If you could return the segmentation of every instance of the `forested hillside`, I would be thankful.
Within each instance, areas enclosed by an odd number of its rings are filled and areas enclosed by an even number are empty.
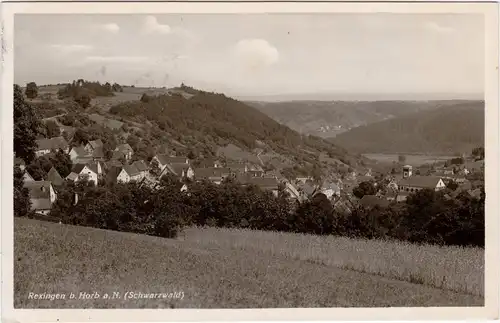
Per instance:
[[[145,95],[138,101],[125,102],[112,107],[109,112],[118,116],[142,123],[150,123],[158,127],[159,135],[173,138],[191,146],[203,146],[205,151],[215,151],[217,147],[224,146],[230,143],[250,151],[258,148],[264,151],[271,151],[300,161],[315,162],[321,152],[326,153],[332,157],[347,161],[354,165],[359,161],[359,157],[351,155],[345,150],[323,139],[312,136],[304,136],[284,125],[278,123],[260,111],[245,104],[221,94],[205,92],[186,87],[190,97],[179,94],[151,96]]]
[[[484,145],[484,116],[485,112],[484,101],[473,101],[459,103],[427,111],[423,111],[368,125],[355,128],[339,135],[330,140],[335,143],[349,150],[364,153],[398,153],[402,152],[435,153],[444,153],[467,152],[475,147]]]

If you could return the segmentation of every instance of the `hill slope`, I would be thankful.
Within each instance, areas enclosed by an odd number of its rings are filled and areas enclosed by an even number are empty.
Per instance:
[[[318,244],[318,237],[295,234],[282,235],[270,232],[206,229],[189,229],[183,240],[165,239],[147,236],[16,218],[14,222],[14,308],[245,308],[302,307],[438,306],[484,306],[484,297],[440,289],[336,267],[335,263],[356,259],[369,266],[379,263],[388,264],[388,260],[380,257],[400,257],[393,260],[390,271],[394,271],[394,263],[418,275],[430,268],[440,271],[454,268],[446,277],[446,282],[458,279],[457,283],[467,284],[483,271],[468,267],[480,265],[481,254],[470,248],[456,260],[456,248],[444,249],[437,247],[422,253],[419,246],[414,249],[409,257],[407,247],[382,242],[373,248],[362,241],[330,237],[321,240],[320,253],[311,254],[311,245]],[[61,293],[98,292],[101,297],[97,299],[34,300],[27,297],[29,293]],[[183,299],[122,299],[127,291],[146,293],[161,293],[184,292]],[[327,258],[331,263],[324,263],[318,257],[327,249],[344,254]],[[120,297],[103,299],[104,293],[120,292]],[[422,254],[431,254],[424,263],[417,260]],[[377,250],[372,253],[367,251],[360,258],[359,251],[368,248]],[[291,245],[301,246],[293,249],[295,254],[289,254]]]
[[[168,136],[172,136],[187,146],[192,147],[202,146],[214,153],[220,147],[233,144],[248,151],[260,149],[264,152],[273,152],[293,159],[298,162],[305,161],[309,162],[316,161],[320,153],[326,153],[333,157],[349,161],[354,166],[361,160],[359,156],[351,155],[344,149],[338,147],[334,144],[318,137],[304,136],[284,125],[278,123],[262,112],[244,103],[225,96],[225,95],[200,91],[187,87],[186,92],[191,96],[178,94],[162,95],[147,98],[141,101],[120,103],[112,107],[109,112],[117,116],[144,123],[150,123],[155,125]]]
[[[260,110],[279,122],[297,131],[307,134],[317,135],[325,138],[332,137],[356,127],[408,114],[431,109],[442,106],[453,104],[454,101],[291,101],[287,102],[248,102],[248,104]]]
[[[450,105],[427,111],[423,111],[352,129],[335,137],[331,141],[349,150],[364,153],[444,153],[467,152],[478,146],[484,146],[484,101],[472,101]]]

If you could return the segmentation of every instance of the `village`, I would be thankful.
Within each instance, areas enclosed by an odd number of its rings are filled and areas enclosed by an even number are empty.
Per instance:
[[[95,186],[105,183],[124,183],[135,182],[153,187],[166,175],[173,176],[183,183],[180,192],[189,192],[189,183],[196,181],[207,181],[218,185],[231,178],[242,185],[255,185],[278,196],[280,189],[284,190],[292,201],[302,202],[311,199],[318,194],[324,194],[332,203],[335,209],[349,212],[355,204],[368,208],[388,206],[392,202],[404,202],[410,194],[423,189],[430,189],[435,191],[448,190],[446,198],[454,198],[461,192],[466,191],[473,197],[480,197],[481,187],[485,183],[476,175],[484,173],[484,161],[472,156],[461,156],[459,164],[442,163],[438,165],[422,165],[415,168],[411,165],[400,165],[400,169],[387,174],[375,173],[370,170],[361,173],[353,171],[342,177],[333,174],[332,179],[315,180],[309,176],[301,176],[291,179],[284,178],[279,169],[264,171],[263,165],[243,160],[229,160],[225,158],[205,158],[195,163],[187,157],[170,154],[157,154],[150,160],[134,160],[134,151],[128,143],[118,144],[112,153],[111,158],[107,160],[103,151],[103,143],[100,139],[88,141],[85,145],[73,146],[61,136],[37,140],[36,157],[54,154],[58,151],[68,154],[72,164],[71,172],[64,179],[53,166],[43,180],[36,181],[25,168],[23,159],[15,158],[15,163],[23,172],[24,187],[28,188],[31,202],[31,210],[38,214],[45,215],[49,214],[65,181],[76,182],[83,180],[92,181]],[[356,193],[356,189],[364,186],[367,192]],[[79,197],[75,196],[75,205]]]

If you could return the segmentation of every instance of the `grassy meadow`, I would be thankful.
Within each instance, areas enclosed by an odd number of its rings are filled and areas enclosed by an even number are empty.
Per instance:
[[[16,217],[14,228],[14,308],[243,308],[417,306],[483,306],[483,251],[474,249],[420,247],[403,244],[267,232],[205,228],[189,228],[177,239],[168,239],[90,228],[71,226]],[[28,293],[63,293],[96,292],[100,294],[118,292],[122,295],[128,291],[145,293],[184,292],[183,299],[93,299],[37,300],[28,298]],[[440,279],[444,288],[438,288]]]

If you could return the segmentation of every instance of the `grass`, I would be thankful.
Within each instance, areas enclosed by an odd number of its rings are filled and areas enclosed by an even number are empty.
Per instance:
[[[369,240],[330,236],[320,236],[301,234],[245,230],[209,228],[191,228],[186,230],[186,240],[198,243],[225,248],[241,249],[256,253],[263,253],[340,268],[378,275],[389,278],[396,279],[484,297],[484,249],[477,248],[443,247],[428,245],[421,246],[404,242]]]
[[[367,242],[357,241],[341,240],[308,236],[239,230],[223,230],[208,228],[189,228],[180,239],[165,239],[141,235],[64,225],[27,219],[16,218],[14,226],[14,308],[224,308],[325,307],[420,306],[484,306],[483,297],[433,287],[361,272],[358,267],[361,262],[382,266],[381,256],[398,250],[398,246],[382,252],[374,248],[388,246],[375,244],[369,247]],[[126,300],[122,298],[112,299],[40,300],[28,299],[28,293],[63,293],[96,292],[100,294],[118,292],[122,295],[127,291],[157,293],[184,292],[184,299],[150,299]],[[424,247],[423,251],[413,256],[418,269],[427,265],[418,263],[424,259],[435,259],[429,266],[436,266],[441,260],[422,256],[423,252],[429,250]],[[460,272],[455,276],[453,266],[445,269],[458,283]],[[455,254],[452,248],[448,256],[444,248],[440,253],[449,261]],[[394,258],[408,261],[402,265],[411,264],[408,253]],[[389,261],[385,266],[394,267],[401,264]],[[344,270],[350,263],[354,270]]]

